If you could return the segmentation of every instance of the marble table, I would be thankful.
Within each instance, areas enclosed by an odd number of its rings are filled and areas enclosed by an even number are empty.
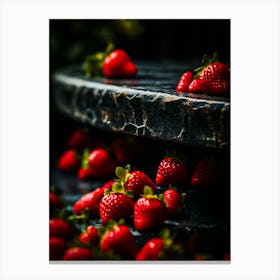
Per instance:
[[[109,79],[102,77],[87,79],[84,74],[80,65],[74,65],[56,71],[53,76],[55,103],[60,111],[80,121],[103,129],[125,133],[138,136],[144,136],[191,145],[215,148],[228,148],[230,140],[230,97],[217,97],[201,94],[180,94],[175,91],[178,80],[184,71],[195,68],[191,63],[169,61],[157,62],[138,61],[137,65],[139,70],[136,78],[122,79]]]

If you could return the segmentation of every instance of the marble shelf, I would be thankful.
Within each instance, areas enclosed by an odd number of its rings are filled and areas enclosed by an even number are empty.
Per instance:
[[[155,62],[139,61],[135,63],[139,70],[136,77],[128,79],[108,79],[103,77],[93,78],[86,78],[80,65],[73,65],[56,71],[52,76],[53,86],[52,92],[55,104],[60,111],[77,120],[104,129],[139,136],[143,136],[190,145],[214,148],[228,148],[230,140],[230,98],[212,96],[201,94],[180,94],[175,91],[178,80],[185,71],[194,67],[189,64],[171,61]]]

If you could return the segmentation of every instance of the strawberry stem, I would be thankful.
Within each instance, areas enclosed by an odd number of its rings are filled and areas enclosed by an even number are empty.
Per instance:
[[[133,196],[133,192],[129,190],[127,190],[125,189],[123,181],[116,180],[113,184],[111,189],[105,190],[104,195],[110,194],[113,193],[121,193],[126,195],[130,197],[131,198],[135,197]]]
[[[207,66],[213,63],[214,62],[220,61],[219,60],[219,56],[217,52],[214,52],[212,56],[213,57],[209,57],[209,55],[208,54],[204,54],[202,58],[202,66],[200,66],[194,69],[194,72],[195,74],[193,79],[195,80],[196,79],[200,76],[201,71]]]
[[[81,166],[83,169],[87,169],[89,166],[89,156],[90,152],[88,148],[86,148],[83,152],[81,162]]]
[[[143,197],[145,197],[149,199],[154,199],[163,200],[163,197],[160,196],[156,194],[153,194],[153,190],[150,186],[146,185],[145,185],[143,190],[143,194],[140,195]]]

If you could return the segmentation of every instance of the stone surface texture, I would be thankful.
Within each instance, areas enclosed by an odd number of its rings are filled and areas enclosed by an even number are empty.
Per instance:
[[[84,74],[80,65],[75,65],[56,71],[52,77],[53,88],[52,92],[57,109],[73,118],[100,128],[139,136],[143,136],[197,146],[216,148],[229,148],[230,134],[230,97],[220,97],[198,94],[180,94],[175,91],[178,80],[185,71],[193,69],[192,65],[180,62],[150,62],[140,61],[135,63],[139,70],[136,77],[128,79],[109,79],[102,77],[87,79]]]

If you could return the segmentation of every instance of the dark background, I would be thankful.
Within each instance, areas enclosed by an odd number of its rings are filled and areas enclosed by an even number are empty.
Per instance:
[[[114,43],[115,47],[125,49],[132,59],[174,59],[178,60],[201,59],[204,53],[212,54],[217,50],[222,60],[230,61],[230,19],[224,19],[186,20],[173,19],[151,20],[134,20],[50,20],[50,56],[51,70],[73,63],[79,63],[83,62],[86,56],[97,51],[103,51],[109,42]]]

